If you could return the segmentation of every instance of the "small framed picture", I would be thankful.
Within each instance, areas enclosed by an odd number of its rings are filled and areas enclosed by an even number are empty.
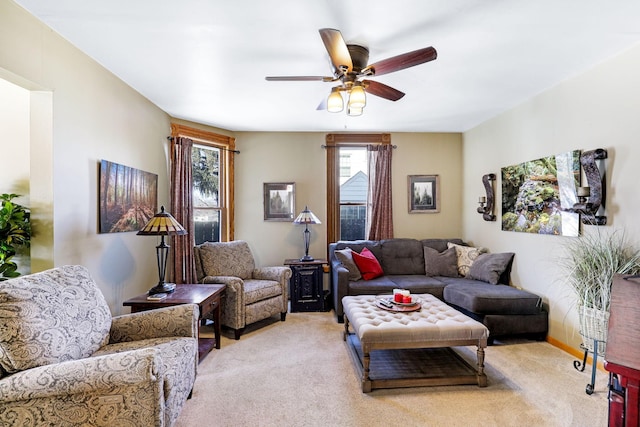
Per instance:
[[[408,209],[409,213],[439,213],[440,209],[440,200],[439,175],[408,175],[408,199],[409,205]]]
[[[295,217],[295,183],[263,183],[264,202],[264,221],[285,221],[292,222]]]

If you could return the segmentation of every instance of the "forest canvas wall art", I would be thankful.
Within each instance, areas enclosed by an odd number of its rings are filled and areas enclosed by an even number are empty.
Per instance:
[[[100,164],[99,229],[100,233],[106,233],[138,231],[155,215],[157,207],[157,189],[158,175],[108,161],[102,160]]]
[[[579,232],[579,214],[569,211],[577,201],[576,191],[579,184],[580,174],[580,151],[575,150],[502,168],[502,230],[509,231],[568,236],[577,236]]]

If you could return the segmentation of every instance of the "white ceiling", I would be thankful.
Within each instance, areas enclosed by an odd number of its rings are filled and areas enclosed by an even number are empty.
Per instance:
[[[14,0],[173,117],[236,131],[369,131],[462,132],[623,51],[640,40],[640,2],[636,0],[420,0],[173,0]],[[328,94],[333,84],[321,82],[266,82],[265,75],[332,75],[328,56],[318,32],[320,28],[339,28],[347,43],[364,45],[370,49],[370,63],[431,45],[439,51],[437,60],[373,79],[407,93],[396,103],[369,95],[363,116],[355,117],[315,109]]]

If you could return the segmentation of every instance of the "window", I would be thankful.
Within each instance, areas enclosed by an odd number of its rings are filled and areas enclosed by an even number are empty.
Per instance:
[[[341,185],[342,183],[342,178],[349,177],[351,176],[351,155],[346,153],[343,153],[341,150],[340,157],[340,171]]]
[[[368,188],[367,163],[367,151],[365,147],[338,147],[340,163],[340,185],[339,189],[340,221],[340,240],[357,240],[365,238],[366,226],[366,208]],[[343,173],[346,170],[348,174]]]
[[[194,144],[192,151],[192,171],[193,185],[192,194],[194,221],[194,238],[197,245],[206,241],[219,242],[220,238],[221,213],[220,192],[220,149]]]
[[[193,181],[192,196],[194,227],[194,244],[200,244],[206,241],[228,241],[233,240],[233,223],[234,219],[233,202],[233,153],[235,149],[235,139],[233,138],[172,123],[172,136],[180,136],[189,138],[193,140],[192,157],[192,177]]]
[[[390,144],[390,134],[328,134],[326,138],[327,158],[327,242],[334,242],[341,240],[353,240],[366,238],[367,222],[367,196],[369,183],[366,146],[370,144]]]

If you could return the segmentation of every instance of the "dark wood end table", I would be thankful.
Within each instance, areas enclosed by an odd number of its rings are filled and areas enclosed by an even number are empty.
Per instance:
[[[328,266],[328,261],[324,259],[317,259],[309,261],[300,261],[300,259],[285,259],[284,264],[292,269],[292,275],[289,281],[289,291],[291,303],[291,312],[326,311],[327,308],[325,302],[328,297],[324,290],[323,281],[323,274],[326,266]]]
[[[139,295],[123,302],[123,306],[130,306],[132,313],[184,304],[197,304],[199,307],[201,322],[207,319],[214,321],[214,334],[215,338],[203,338],[198,335],[199,345],[199,360],[202,360],[213,348],[220,349],[220,339],[221,333],[220,312],[221,300],[227,286],[223,284],[178,284],[175,291],[167,295],[167,297],[158,301],[152,301],[147,299],[147,293]]]

